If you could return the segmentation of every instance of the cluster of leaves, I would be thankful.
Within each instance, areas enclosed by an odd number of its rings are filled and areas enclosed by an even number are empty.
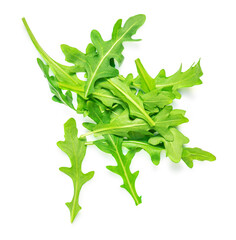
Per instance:
[[[138,76],[134,78],[132,73],[125,77],[120,74],[117,68],[123,61],[123,42],[128,41],[138,41],[131,38],[145,21],[145,15],[137,15],[129,18],[122,27],[122,20],[118,20],[114,26],[111,39],[107,41],[103,40],[99,32],[94,29],[91,33],[91,40],[84,53],[73,47],[66,45],[61,46],[67,62],[72,63],[72,66],[65,66],[55,61],[41,48],[31,31],[25,19],[22,20],[33,43],[45,62],[37,58],[39,65],[49,83],[50,89],[53,94],[53,100],[66,105],[78,113],[89,117],[92,121],[82,123],[89,131],[78,138],[75,120],[70,118],[65,124],[65,141],[58,143],[58,147],[67,154],[71,162],[71,168],[64,167],[59,169],[72,179],[74,186],[74,195],[72,201],[66,204],[70,210],[72,222],[81,208],[78,203],[80,190],[85,183],[93,177],[94,171],[84,174],[81,170],[81,165],[86,152],[87,145],[94,144],[101,150],[113,156],[117,165],[106,167],[111,171],[119,175],[123,181],[121,187],[127,190],[134,200],[136,205],[141,204],[141,197],[136,193],[135,182],[139,171],[132,173],[130,169],[131,162],[135,154],[141,150],[147,151],[154,165],[159,165],[161,152],[165,151],[170,160],[177,163],[183,160],[189,168],[193,168],[193,160],[206,160],[211,161],[215,160],[214,155],[199,148],[189,148],[184,146],[190,141],[176,127],[188,121],[183,110],[175,109],[170,105],[174,99],[179,99],[181,96],[178,89],[189,87],[203,83],[200,79],[202,72],[199,62],[183,73],[181,68],[174,74],[168,77],[162,69],[154,79],[149,75],[138,58],[135,62],[137,68]],[[87,142],[86,137],[92,134],[99,139],[92,142]],[[84,72],[87,81],[80,80],[77,76],[77,72]],[[77,94],[77,106],[73,106],[72,92]],[[123,147],[128,150],[124,155]],[[48,73],[50,68],[53,74]]]

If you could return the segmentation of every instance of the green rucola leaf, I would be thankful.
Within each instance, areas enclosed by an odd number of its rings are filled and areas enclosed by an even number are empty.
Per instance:
[[[141,87],[142,90],[147,93],[148,92],[149,92],[154,89],[155,89],[155,80],[152,78],[150,76],[145,69],[142,64],[140,60],[141,59],[136,59],[135,61],[138,73],[140,77],[140,81]]]
[[[40,54],[44,60],[49,66],[52,71],[55,75],[55,76],[58,81],[58,85],[60,88],[74,91],[80,94],[82,94],[84,90],[84,82],[79,79],[78,78],[75,73],[75,72],[79,72],[83,70],[83,69],[78,66],[72,67],[67,66],[60,64],[51,58],[42,48],[39,44],[28,25],[25,19],[26,18],[22,18],[23,23],[27,31],[27,32],[35,47]]]
[[[179,70],[174,74],[172,76],[166,77],[165,72],[163,69],[160,74],[159,73],[155,79],[156,88],[159,89],[165,88],[168,87],[172,87],[173,91],[180,89],[180,88],[191,87],[195,85],[196,85],[202,84],[202,80],[201,82],[200,78],[203,74],[200,65],[200,61],[199,59],[198,63],[190,67],[187,71],[183,72],[182,71],[182,64]]]
[[[137,194],[135,186],[135,181],[137,177],[139,172],[137,171],[133,173],[131,173],[130,168],[131,161],[133,158],[136,152],[135,150],[131,150],[125,155],[123,154],[122,149],[122,145],[123,139],[119,137],[117,137],[113,135],[106,135],[103,140],[99,140],[94,142],[95,145],[101,150],[112,155],[115,159],[117,164],[117,166],[107,166],[107,169],[121,176],[123,180],[123,185],[122,183],[121,187],[127,190],[130,194],[134,200],[136,205],[137,205],[141,203],[141,197]]]
[[[95,82],[101,78],[115,77],[119,74],[118,70],[113,66],[115,65],[110,63],[115,59],[119,65],[121,64],[124,58],[122,54],[123,48],[123,42],[128,41],[136,41],[132,37],[145,21],[145,15],[140,14],[132,17],[128,19],[122,28],[122,20],[118,20],[114,26],[111,40],[105,41],[102,38],[99,32],[94,29],[91,33],[91,38],[94,48],[90,49],[88,54],[85,54],[75,48],[64,45],[61,46],[62,50],[66,57],[67,61],[75,64],[79,69],[84,68],[87,74],[88,78],[86,82],[84,95],[86,99],[87,96],[93,92]]]
[[[200,65],[200,61],[196,64],[191,66],[187,71],[183,72],[182,71],[182,64],[179,70],[174,74],[166,78],[166,74],[164,69],[161,70],[157,76],[153,79],[150,77],[142,65],[138,66],[142,71],[138,70],[139,75],[138,76],[138,77],[133,80],[133,85],[137,87],[146,93],[149,92],[148,89],[152,89],[153,88],[148,88],[146,83],[151,83],[155,82],[155,88],[159,90],[165,89],[171,92],[176,96],[174,97],[180,99],[181,95],[177,90],[182,88],[191,87],[195,85],[203,84],[200,78],[203,74]]]
[[[173,141],[174,139],[174,137],[172,131],[170,131],[169,127],[174,127],[180,125],[180,124],[188,122],[188,120],[185,116],[184,118],[185,111],[181,110],[172,110],[172,106],[166,106],[158,113],[153,118],[153,119],[155,122],[155,130],[168,141]]]
[[[52,99],[54,101],[60,103],[62,103],[68,106],[74,110],[76,110],[75,109],[72,102],[73,101],[71,92],[69,91],[66,92],[66,94],[63,94],[62,90],[58,87],[58,83],[57,82],[56,77],[52,76],[49,75],[49,66],[45,64],[38,58],[37,61],[39,66],[43,72],[45,77],[46,78],[47,78],[49,85],[49,87],[51,91],[54,95]]]
[[[124,155],[122,151],[122,146],[123,138],[117,137],[110,134],[106,134],[103,139],[95,141],[94,144],[103,152],[111,154],[115,159],[117,163],[117,166],[112,166],[106,167],[111,171],[121,176],[124,183],[121,187],[126,189],[131,195],[134,200],[136,205],[141,204],[141,199],[138,195],[135,188],[135,181],[139,172],[131,173],[130,168],[130,164],[133,157],[136,151],[133,150]],[[88,103],[89,117],[97,123],[104,124],[109,122],[109,117],[106,112],[101,112],[97,104],[91,101]]]
[[[192,168],[193,166],[193,160],[197,160],[202,161],[206,160],[207,161],[212,161],[216,160],[216,157],[212,154],[199,148],[184,148],[182,154],[182,158],[183,160],[189,168]]]
[[[112,91],[115,96],[116,96],[128,105],[130,113],[131,116],[135,116],[139,118],[144,119],[151,127],[155,125],[155,123],[145,110],[143,104],[142,100],[132,92],[128,86],[117,78],[114,78],[110,79],[106,82],[101,83],[101,87],[102,86]]]
[[[65,167],[61,167],[59,170],[66,174],[72,179],[74,187],[74,195],[72,201],[67,203],[66,204],[70,211],[71,218],[71,222],[73,222],[76,216],[82,207],[78,204],[80,191],[83,185],[93,177],[94,173],[93,171],[88,173],[84,174],[81,169],[83,160],[86,152],[86,144],[85,146],[86,139],[80,139],[77,137],[78,131],[76,127],[76,121],[72,118],[66,122],[64,126],[65,134],[65,141],[59,141],[57,144],[60,149],[67,154],[70,159],[71,164],[71,168]]]
[[[158,165],[160,161],[160,155],[162,150],[164,150],[165,149],[161,146],[154,146],[148,143],[147,141],[143,140],[144,141],[138,140],[126,140],[124,141],[123,142],[123,146],[131,150],[134,149],[142,149],[146,151],[150,156],[153,163],[153,164]]]
[[[169,130],[172,134],[174,138],[173,141],[168,141],[163,138],[159,136],[154,137],[150,138],[148,142],[153,145],[157,145],[163,142],[165,147],[166,152],[166,156],[170,158],[173,162],[177,163],[180,162],[182,155],[183,149],[183,145],[188,143],[189,141],[190,140],[186,137],[179,131],[175,128],[170,128]]]

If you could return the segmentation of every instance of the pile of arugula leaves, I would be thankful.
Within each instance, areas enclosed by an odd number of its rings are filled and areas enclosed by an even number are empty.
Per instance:
[[[81,208],[79,204],[79,196],[82,186],[93,177],[95,172],[83,173],[81,169],[82,162],[86,153],[87,145],[95,144],[100,150],[113,156],[117,164],[116,166],[106,166],[109,170],[121,177],[123,181],[122,188],[126,189],[133,199],[136,205],[141,204],[141,198],[136,191],[135,182],[139,172],[132,173],[130,169],[131,162],[136,153],[143,149],[149,154],[153,164],[158,165],[160,161],[160,155],[163,150],[169,159],[176,163],[183,160],[189,168],[193,168],[193,160],[202,160],[215,161],[215,156],[210,153],[199,148],[189,148],[184,146],[190,141],[176,128],[181,124],[188,122],[184,110],[174,109],[171,105],[172,101],[181,97],[179,89],[201,84],[202,71],[199,62],[183,73],[180,68],[175,74],[167,77],[164,70],[160,71],[156,77],[152,78],[147,72],[139,59],[135,60],[138,76],[134,78],[131,73],[125,77],[120,74],[117,68],[122,62],[124,58],[122,54],[124,41],[138,41],[132,37],[145,21],[145,15],[140,14],[129,18],[122,27],[122,20],[118,20],[114,26],[111,39],[105,42],[97,30],[91,31],[91,40],[84,53],[73,47],[66,45],[61,45],[66,61],[73,64],[72,66],[65,66],[52,59],[41,47],[35,38],[24,18],[22,19],[26,29],[34,45],[44,60],[37,59],[39,65],[48,81],[50,89],[53,94],[52,100],[66,105],[78,113],[91,118],[92,122],[84,122],[83,126],[90,131],[78,137],[75,119],[71,118],[64,124],[65,140],[57,143],[58,147],[67,154],[71,162],[71,168],[63,167],[59,169],[73,180],[74,194],[72,201],[65,204],[69,207],[72,222]],[[98,140],[87,142],[86,137],[93,134]],[[76,75],[81,72],[85,74],[86,81],[80,80]],[[72,92],[77,94],[77,107],[74,106]],[[125,155],[123,148],[128,149]],[[48,71],[51,70],[53,74]]]

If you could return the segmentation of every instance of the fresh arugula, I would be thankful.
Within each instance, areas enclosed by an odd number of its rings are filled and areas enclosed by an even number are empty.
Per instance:
[[[70,159],[71,163],[71,168],[65,167],[61,167],[60,170],[71,178],[73,182],[74,188],[74,195],[72,201],[67,203],[66,204],[70,211],[71,219],[71,223],[73,221],[79,211],[80,211],[81,207],[78,203],[79,199],[79,196],[82,186],[93,177],[94,173],[93,171],[85,174],[81,171],[82,162],[85,156],[87,147],[85,144],[87,139],[83,138],[78,138],[77,135],[78,131],[76,127],[76,121],[72,118],[66,122],[64,126],[65,136],[65,141],[59,141],[57,144],[60,149],[67,154]]]
[[[161,158],[161,152],[165,151],[167,157],[175,163],[182,161],[191,169],[194,160],[205,161],[212,161],[216,159],[214,155],[199,148],[190,148],[185,146],[190,140],[176,128],[182,124],[188,122],[184,110],[174,109],[171,105],[175,98],[179,99],[181,95],[177,90],[201,84],[202,71],[200,65],[200,61],[196,64],[191,66],[187,71],[183,72],[181,67],[176,73],[168,77],[163,69],[153,79],[148,73],[139,59],[136,60],[137,76],[133,78],[133,74],[129,74],[125,77],[120,74],[117,66],[121,64],[124,58],[122,54],[124,48],[123,43],[127,41],[137,41],[132,38],[145,21],[145,15],[140,14],[129,18],[122,27],[122,20],[118,20],[114,25],[111,40],[104,41],[99,32],[94,29],[91,33],[91,41],[84,52],[64,44],[60,45],[66,60],[73,66],[66,66],[55,61],[44,51],[37,41],[24,18],[22,19],[30,38],[44,60],[37,59],[38,64],[47,80],[55,102],[61,103],[69,107],[78,113],[91,118],[82,124],[89,131],[78,137],[75,119],[69,119],[65,124],[65,141],[58,142],[58,147],[67,154],[71,162],[71,168],[63,167],[59,169],[72,179],[74,187],[74,195],[71,202],[66,203],[69,209],[72,223],[80,210],[79,197],[82,186],[93,177],[94,171],[84,174],[81,169],[86,150],[88,145],[95,145],[100,150],[113,156],[116,165],[106,167],[112,172],[119,175],[123,182],[121,186],[130,194],[136,205],[141,204],[141,198],[137,193],[135,184],[139,171],[131,172],[130,166],[135,154],[142,150],[148,153],[154,165],[159,165]],[[80,80],[77,76],[79,72],[84,74],[86,81]],[[87,141],[86,136],[94,135],[97,140]]]

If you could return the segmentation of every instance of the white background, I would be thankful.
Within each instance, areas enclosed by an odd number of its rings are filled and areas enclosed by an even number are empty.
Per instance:
[[[1,87],[0,102],[1,106],[0,131],[1,148],[0,153],[0,240],[17,239],[79,239],[88,240],[101,239],[105,240],[138,239],[183,240],[236,239],[236,199],[235,192],[236,186],[235,131],[236,43],[235,27],[236,19],[235,1],[200,0],[196,1],[147,1],[69,1],[8,1],[0,2],[0,51]],[[202,79],[204,84],[185,91],[181,100],[176,101],[175,106],[186,110],[190,122],[181,127],[182,132],[190,138],[189,147],[199,147],[214,153],[218,160],[214,162],[194,162],[194,169],[190,169],[182,162],[176,165],[164,157],[158,167],[154,166],[146,153],[142,152],[136,155],[132,163],[132,171],[140,170],[136,185],[138,194],[142,195],[143,203],[136,207],[129,193],[119,187],[122,182],[120,177],[108,171],[105,166],[115,163],[112,157],[101,152],[93,146],[89,147],[83,165],[83,172],[95,170],[95,177],[83,187],[80,198],[82,209],[73,224],[70,223],[69,212],[64,203],[72,199],[72,181],[57,169],[62,166],[69,166],[69,159],[56,147],[56,142],[64,138],[63,125],[69,117],[75,117],[81,134],[85,132],[81,125],[83,119],[64,106],[52,101],[47,82],[36,63],[36,59],[39,55],[30,41],[21,21],[22,16],[26,18],[35,36],[48,54],[61,63],[65,63],[59,45],[64,43],[78,48],[83,51],[90,40],[90,30],[95,29],[100,31],[104,39],[109,39],[114,22],[120,18],[125,19],[139,13],[144,13],[147,17],[145,25],[138,31],[137,38],[143,38],[141,42],[125,44],[126,48],[124,52],[125,60],[120,70],[125,75],[130,72],[136,74],[134,61],[138,56],[153,77],[164,67],[168,75],[173,74],[182,62],[184,71],[200,58],[204,75]]]

